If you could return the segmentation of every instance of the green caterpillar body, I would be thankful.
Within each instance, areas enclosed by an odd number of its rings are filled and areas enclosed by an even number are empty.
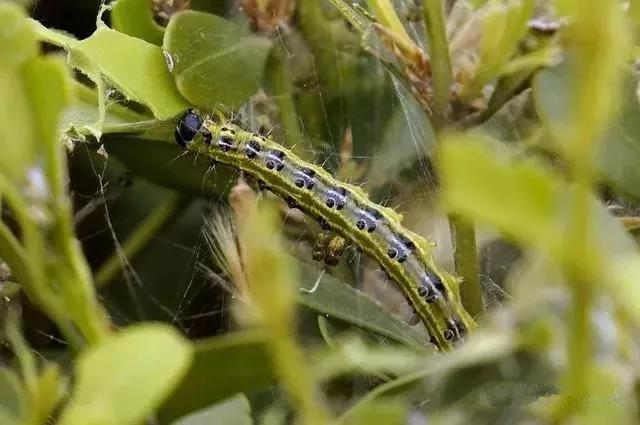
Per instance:
[[[395,211],[372,202],[360,188],[338,181],[325,170],[301,159],[287,149],[268,138],[245,131],[231,123],[219,123],[210,117],[189,110],[177,124],[175,136],[178,143],[186,149],[242,171],[257,181],[261,187],[269,189],[287,201],[291,207],[297,207],[318,220],[323,227],[329,228],[354,243],[365,253],[373,258],[398,285],[430,333],[432,342],[442,349],[452,348],[469,330],[475,327],[474,321],[461,304],[458,289],[458,280],[435,265],[431,255],[433,245],[400,224],[400,217]]]

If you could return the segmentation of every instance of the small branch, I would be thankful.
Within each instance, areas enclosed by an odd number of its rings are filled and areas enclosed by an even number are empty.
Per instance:
[[[187,198],[178,194],[174,194],[165,201],[151,214],[143,221],[127,239],[123,245],[120,253],[116,252],[100,267],[95,276],[96,287],[101,288],[105,286],[122,270],[121,254],[130,259],[134,258],[140,251],[146,247],[153,237],[180,213],[188,202]]]
[[[28,264],[28,256],[24,249],[6,225],[0,221],[0,257],[6,262],[10,269],[12,274],[16,277],[19,282],[28,282],[34,280],[34,278]]]
[[[449,47],[446,32],[444,5],[444,0],[423,0],[423,10],[427,36],[429,45],[429,52],[433,75],[434,93],[433,108],[435,114],[439,117],[445,117],[450,95],[450,89],[452,81],[452,68],[449,53]]]
[[[278,107],[281,121],[283,128],[286,145],[292,149],[298,155],[304,158],[308,153],[313,151],[301,131],[298,121],[298,116],[292,96],[294,89],[292,83],[292,79],[287,65],[285,53],[282,46],[276,45],[272,51],[267,69],[268,78],[270,83],[273,94],[273,98]]]
[[[393,6],[389,0],[368,0],[369,7],[372,9],[378,21],[394,33],[398,37],[402,39],[406,43],[410,45],[414,44],[401,21],[397,15]]]
[[[30,257],[20,243],[5,224],[0,221],[0,256],[7,264],[19,282],[22,290],[24,290],[34,304],[39,306],[48,313],[54,322],[59,326],[66,338],[74,348],[78,348],[82,346],[82,341],[80,341],[75,331],[70,324],[68,319],[64,311],[64,307],[58,298],[51,295],[43,280],[38,268],[34,268],[30,261]]]
[[[471,315],[475,317],[479,316],[484,311],[480,278],[480,269],[478,259],[475,230],[474,224],[463,217],[451,215],[449,220],[455,248],[454,253],[455,265],[457,274],[464,279],[460,289],[462,303]]]

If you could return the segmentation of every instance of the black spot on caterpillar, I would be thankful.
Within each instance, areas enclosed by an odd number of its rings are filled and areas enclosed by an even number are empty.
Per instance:
[[[282,146],[267,138],[245,131],[233,123],[218,123],[213,119],[191,110],[182,117],[176,127],[176,141],[186,149],[242,171],[288,202],[290,206],[298,208],[318,220],[323,227],[332,230],[373,258],[398,285],[413,307],[438,347],[445,349],[450,348],[475,326],[474,321],[462,306],[458,290],[458,281],[435,264],[431,255],[432,246],[423,238],[403,227],[396,212],[372,202],[360,188],[338,181],[325,170],[301,159]]]

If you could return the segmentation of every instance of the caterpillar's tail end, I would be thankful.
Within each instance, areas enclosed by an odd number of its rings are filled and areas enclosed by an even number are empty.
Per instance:
[[[186,149],[188,143],[192,141],[203,125],[203,119],[194,109],[190,109],[181,117],[176,126],[174,136],[176,143],[184,149]]]

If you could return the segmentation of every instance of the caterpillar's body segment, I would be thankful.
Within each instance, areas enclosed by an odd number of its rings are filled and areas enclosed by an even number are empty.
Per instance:
[[[404,228],[400,223],[400,217],[392,210],[373,203],[360,188],[338,181],[322,168],[306,162],[270,139],[245,131],[230,123],[219,124],[208,117],[189,111],[178,123],[175,136],[178,143],[187,149],[219,162],[241,170],[294,206],[311,215],[343,237],[359,246],[365,253],[377,261],[391,279],[397,283],[425,325],[435,344],[442,348],[450,348],[469,330],[476,325],[461,304],[458,292],[458,283],[455,278],[436,267],[430,254],[431,245],[418,235]]]

